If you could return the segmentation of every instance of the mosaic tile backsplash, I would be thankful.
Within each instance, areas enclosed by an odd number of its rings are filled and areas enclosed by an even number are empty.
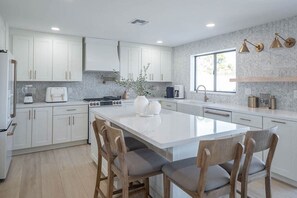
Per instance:
[[[190,91],[190,56],[197,54],[235,48],[238,51],[245,38],[254,43],[263,42],[265,47],[263,52],[259,53],[255,51],[253,46],[249,45],[250,53],[246,54],[236,54],[237,70],[237,77],[272,77],[297,76],[297,48],[296,44],[293,48],[271,49],[269,48],[275,36],[273,35],[277,32],[285,38],[290,37],[297,39],[297,16],[290,18],[230,33],[190,43],[180,46],[174,48],[173,61],[174,65],[173,70],[173,84],[184,84],[186,92],[186,98],[191,99],[203,100],[203,93],[198,94]],[[294,90],[297,90],[297,83],[287,82],[276,83],[237,83],[237,90],[236,94],[222,94],[208,93],[211,102],[239,104],[247,106],[247,99],[248,95],[245,95],[245,89],[251,89],[252,95],[258,96],[262,93],[269,93],[277,98],[277,109],[297,111],[297,99],[294,99],[293,94]]]
[[[116,84],[115,82],[107,81],[106,84],[103,84],[102,75],[109,75],[108,73],[96,72],[83,72],[83,81],[79,82],[17,82],[17,94],[18,92],[17,98],[19,103],[23,102],[24,95],[21,90],[24,85],[33,85],[36,89],[36,93],[34,96],[34,102],[45,102],[46,87],[68,87],[68,96],[69,100],[80,100],[84,98],[93,97],[114,96],[118,96],[122,95],[125,89]],[[165,93],[166,87],[171,85],[171,83],[148,83],[152,88],[152,93],[154,97],[164,97]],[[134,98],[137,96],[132,91],[128,94],[130,98]]]

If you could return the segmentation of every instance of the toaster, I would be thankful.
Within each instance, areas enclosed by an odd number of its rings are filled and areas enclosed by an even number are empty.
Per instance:
[[[61,102],[67,102],[68,100],[67,88],[65,87],[48,87],[46,91],[46,102],[50,103]]]

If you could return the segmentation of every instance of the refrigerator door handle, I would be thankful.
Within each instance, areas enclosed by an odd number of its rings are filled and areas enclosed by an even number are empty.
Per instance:
[[[16,72],[17,68],[17,61],[15,60],[11,60],[12,65],[13,63],[14,71],[14,75],[13,73],[14,77],[13,88],[14,89],[13,92],[13,113],[10,115],[12,119],[13,118],[16,117],[16,102],[17,104],[16,98],[17,90],[16,92],[17,86],[16,87],[17,81],[17,70]]]

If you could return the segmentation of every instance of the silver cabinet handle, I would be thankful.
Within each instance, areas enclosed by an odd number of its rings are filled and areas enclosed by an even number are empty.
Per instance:
[[[76,111],[76,109],[68,109],[65,111]]]
[[[165,105],[168,107],[173,107],[170,105]]]
[[[68,123],[70,127],[71,123],[71,120],[69,119],[71,119],[69,115]]]
[[[161,78],[162,82],[164,79],[163,78],[163,74],[161,74]]]
[[[152,80],[154,80],[154,74],[152,74]]]
[[[240,118],[240,120],[251,122],[251,120],[250,119]]]
[[[65,79],[68,80],[68,74],[66,70],[65,73]]]
[[[72,76],[71,78],[71,70],[69,73],[69,78],[71,81]]]
[[[73,125],[75,125],[75,119],[73,115]]]
[[[36,110],[34,110],[33,113],[33,118],[36,119]]]
[[[31,110],[29,110],[29,120],[31,120]]]
[[[32,80],[32,70],[29,71],[30,80]]]
[[[271,120],[271,122],[276,123],[282,124],[286,124],[286,122],[279,121],[273,120]]]
[[[34,77],[35,75],[34,79],[36,80],[37,74],[36,69],[34,72]]]
[[[226,113],[227,114],[224,113],[220,113],[209,111],[205,111],[205,113],[216,115],[225,117],[229,117],[231,115]]]

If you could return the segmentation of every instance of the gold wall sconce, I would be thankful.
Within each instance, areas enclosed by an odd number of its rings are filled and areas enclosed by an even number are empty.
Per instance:
[[[284,39],[281,35],[280,37],[279,33],[275,33],[275,38],[270,47],[271,48],[282,48],[283,46],[279,40],[279,38],[280,38],[285,41],[284,43],[285,47],[290,48],[294,46],[296,42],[296,40],[294,38],[290,37],[289,37],[286,39]]]
[[[239,53],[248,53],[250,52],[246,44],[247,43],[252,44],[250,45],[254,46],[256,51],[259,52],[263,51],[264,47],[264,45],[265,44],[261,43],[254,44],[250,42],[246,39],[244,39],[244,41],[239,51]]]

